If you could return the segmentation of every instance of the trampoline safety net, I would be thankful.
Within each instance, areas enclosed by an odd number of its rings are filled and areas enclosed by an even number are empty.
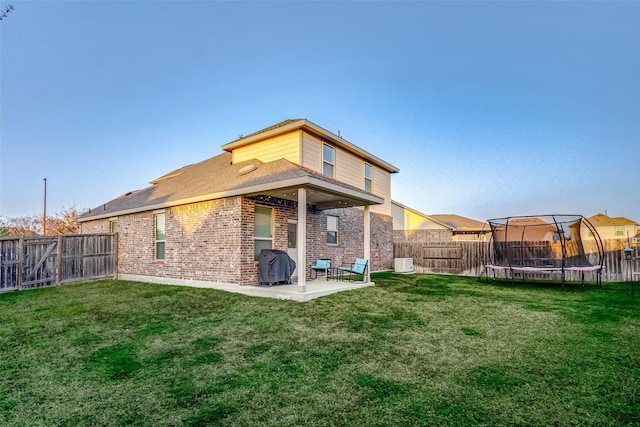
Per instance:
[[[486,263],[487,267],[497,269],[507,269],[519,271],[562,271],[569,270],[588,271],[601,270],[604,258],[604,253],[601,240],[596,230],[588,220],[580,215],[542,215],[538,216],[518,216],[486,220],[491,230],[490,248],[487,254],[491,257]]]

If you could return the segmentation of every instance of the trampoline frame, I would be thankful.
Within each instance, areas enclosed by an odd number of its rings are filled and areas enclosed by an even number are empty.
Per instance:
[[[545,215],[528,215],[489,219],[484,223],[490,225],[491,237],[487,243],[487,249],[485,253],[485,258],[484,271],[488,282],[489,276],[488,270],[492,270],[494,283],[496,278],[496,271],[503,271],[508,271],[513,284],[514,281],[514,272],[520,272],[524,283],[526,273],[537,274],[554,274],[560,273],[563,288],[565,284],[566,272],[571,271],[580,271],[583,290],[585,285],[585,272],[596,272],[596,285],[601,288],[602,280],[602,271],[605,259],[602,241],[596,229],[584,216],[575,214],[547,214]],[[507,249],[507,265],[496,263],[497,255],[497,247],[494,240],[497,227],[492,225],[503,221],[505,238],[508,234],[509,222],[513,220],[529,219],[553,218],[553,223],[544,221],[541,225],[555,226],[554,235],[558,236],[561,248],[562,257],[560,266],[540,266],[514,265]],[[558,222],[558,217],[574,217],[576,221],[581,221],[591,233],[595,241],[598,253],[598,262],[594,265],[587,260],[588,265],[574,266],[567,265],[567,237],[563,226],[564,222]],[[525,231],[527,227],[538,226],[534,224],[522,225],[517,225],[513,227],[523,227],[522,234],[520,241],[520,247],[508,247],[513,250],[520,249],[521,254],[525,254]],[[504,242],[513,242],[508,240]]]

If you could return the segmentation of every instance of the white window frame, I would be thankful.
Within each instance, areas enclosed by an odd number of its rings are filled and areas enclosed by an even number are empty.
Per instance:
[[[616,237],[624,237],[624,235],[625,227],[623,226],[617,225],[619,226],[614,226],[614,233]]]
[[[256,241],[271,241],[271,248],[273,249],[274,224],[274,215],[273,208],[271,207],[259,205],[255,205],[254,212],[256,212],[258,208],[265,209],[270,212],[270,237],[256,236],[255,219],[254,220],[254,260],[258,262],[259,253],[256,251],[255,244]]]
[[[298,238],[297,233],[297,221],[288,220],[287,223],[287,245],[288,249],[293,249],[297,248],[297,242]],[[291,234],[293,233],[294,239],[292,243],[291,239]],[[289,229],[293,227],[293,232]]]
[[[154,259],[157,261],[164,261],[166,258],[166,217],[165,212],[158,212],[154,214]],[[163,239],[158,239],[158,220],[159,216],[163,218]],[[159,257],[159,249],[158,251],[159,244],[162,244],[162,258]]]
[[[372,192],[373,186],[373,167],[372,165],[368,163],[364,163],[364,190],[370,193]],[[369,170],[369,176],[367,176],[367,170]],[[367,189],[367,185],[368,183],[368,187]]]
[[[329,144],[323,142],[322,151],[322,175],[330,177],[335,177],[335,167],[336,155],[336,151],[335,147]],[[325,147],[331,149],[333,159],[330,161],[325,158]],[[331,175],[325,174],[325,165],[329,165],[331,168]]]
[[[339,236],[339,227],[340,229],[339,222],[339,217],[334,215],[327,215],[327,228],[326,241],[327,245],[332,246],[338,246],[340,241]],[[334,219],[335,221],[335,230],[330,229],[330,218]],[[335,242],[330,242],[329,240],[330,234],[328,234],[332,232],[335,233]]]

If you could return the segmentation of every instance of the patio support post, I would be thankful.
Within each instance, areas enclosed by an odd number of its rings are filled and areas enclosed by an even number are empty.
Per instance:
[[[298,247],[297,249],[298,253],[297,257],[298,263],[298,292],[302,293],[306,291],[306,231],[307,196],[305,188],[302,187],[298,189],[298,210],[297,233],[298,242],[297,243]]]
[[[364,282],[370,282],[371,255],[370,238],[370,206],[365,204],[364,209],[364,258],[368,261],[368,266],[365,272]]]

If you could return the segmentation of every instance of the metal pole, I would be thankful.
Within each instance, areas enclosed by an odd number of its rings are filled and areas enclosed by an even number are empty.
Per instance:
[[[44,178],[44,206],[42,224],[43,222],[43,235],[46,236],[46,215],[47,195],[47,180],[48,179]]]

